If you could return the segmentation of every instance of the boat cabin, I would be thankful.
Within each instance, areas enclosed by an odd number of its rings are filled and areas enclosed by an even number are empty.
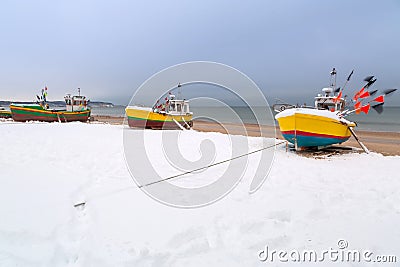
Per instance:
[[[72,96],[69,94],[68,94],[63,98],[65,98],[66,106],[66,111],[70,111],[71,112],[75,111],[75,112],[79,111],[83,111],[88,110],[88,101],[85,96]]]
[[[175,97],[174,95],[170,95],[170,99],[168,104],[167,107],[166,112],[170,114],[171,115],[182,115],[189,114],[190,112],[189,105],[189,101],[185,100],[181,100],[175,99]]]
[[[330,88],[323,88],[322,90],[323,94],[318,94],[315,98],[315,108],[318,109],[334,111],[343,111],[345,107],[345,102],[344,98],[339,98],[335,103],[334,99],[336,98],[333,91],[333,88],[329,87]]]

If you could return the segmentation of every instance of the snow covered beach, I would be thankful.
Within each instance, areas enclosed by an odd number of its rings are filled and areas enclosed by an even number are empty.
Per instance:
[[[2,122],[0,126],[1,137],[0,180],[0,266],[240,266],[261,266],[272,263],[259,260],[259,252],[267,246],[272,250],[314,250],[318,252],[331,248],[338,248],[337,240],[347,240],[349,248],[361,250],[369,249],[376,255],[395,255],[400,259],[400,182],[397,173],[400,157],[375,154],[349,154],[320,159],[306,158],[286,151],[282,145],[277,147],[273,164],[267,180],[255,194],[249,194],[249,187],[258,158],[253,154],[243,178],[234,190],[223,199],[211,205],[196,209],[180,209],[161,204],[139,190],[128,172],[124,158],[122,136],[122,126],[78,123],[61,124],[57,123],[22,123]],[[218,149],[217,160],[229,155],[229,140],[222,134],[190,131],[190,139],[210,139]],[[181,146],[182,154],[190,155],[198,150],[198,146]],[[261,138],[248,137],[253,150],[261,147]],[[196,182],[189,177],[175,182],[183,186]],[[222,164],[207,171],[217,173],[225,169]],[[162,131],[149,131],[153,139]],[[273,265],[288,265],[275,259]],[[327,261],[319,263],[323,266],[331,262]],[[288,261],[290,266],[300,263]],[[230,138],[248,138],[241,136],[233,136]],[[346,261],[345,266],[354,264]]]

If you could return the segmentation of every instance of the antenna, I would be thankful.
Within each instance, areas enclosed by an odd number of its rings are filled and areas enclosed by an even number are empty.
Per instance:
[[[331,77],[331,83],[330,85],[334,91],[336,88],[336,75],[337,73],[335,68],[334,67],[330,73]]]
[[[177,88],[178,86],[178,99],[182,99],[181,92],[181,88],[182,86],[180,82],[179,81]]]
[[[342,92],[345,88],[350,79],[354,72],[354,69],[353,69],[347,78],[344,85],[341,89]]]
[[[80,96],[80,88],[78,88],[78,96]]]

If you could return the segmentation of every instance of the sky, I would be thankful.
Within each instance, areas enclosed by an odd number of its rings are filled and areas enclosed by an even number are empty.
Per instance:
[[[246,74],[258,85],[270,103],[279,98],[291,102],[310,103],[320,89],[329,85],[329,73],[333,66],[338,70],[338,84],[342,84],[351,70],[356,70],[347,88],[349,94],[362,87],[364,76],[376,75],[375,89],[400,88],[399,62],[400,56],[400,0],[372,1],[294,1],[234,1],[217,1],[211,0],[195,1],[67,0],[40,0],[34,1],[2,0],[0,10],[0,59],[0,100],[34,100],[42,87],[48,86],[50,100],[61,99],[67,93],[75,93],[79,87],[84,95],[93,100],[108,101],[123,105],[128,104],[135,90],[152,75],[172,65],[190,61],[212,61],[229,65]],[[400,91],[387,100],[389,106],[400,105]]]

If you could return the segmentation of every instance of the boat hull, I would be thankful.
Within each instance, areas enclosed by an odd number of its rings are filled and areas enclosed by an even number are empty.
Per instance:
[[[285,139],[296,146],[296,148],[307,147],[323,147],[335,144],[339,144],[344,142],[350,138],[351,134],[349,127],[354,127],[355,124],[340,118],[332,112],[325,110],[316,110],[300,108],[295,108],[293,109],[289,109],[277,114],[276,117],[282,134]]]
[[[151,109],[142,108],[126,107],[126,113],[129,127],[135,128],[139,128],[146,129],[144,128],[155,129],[181,129],[181,127],[188,128],[193,126],[192,118],[192,114],[180,115],[171,115],[163,113],[158,113],[151,111]],[[179,128],[178,124],[181,126]]]
[[[14,121],[24,122],[29,121],[33,121],[56,122],[69,122],[78,121],[85,122],[89,120],[90,114],[90,110],[80,111],[76,112],[47,110],[34,108],[10,105],[11,114]]]
[[[12,117],[11,112],[6,110],[0,110],[0,118],[6,118],[4,119],[10,118]]]

